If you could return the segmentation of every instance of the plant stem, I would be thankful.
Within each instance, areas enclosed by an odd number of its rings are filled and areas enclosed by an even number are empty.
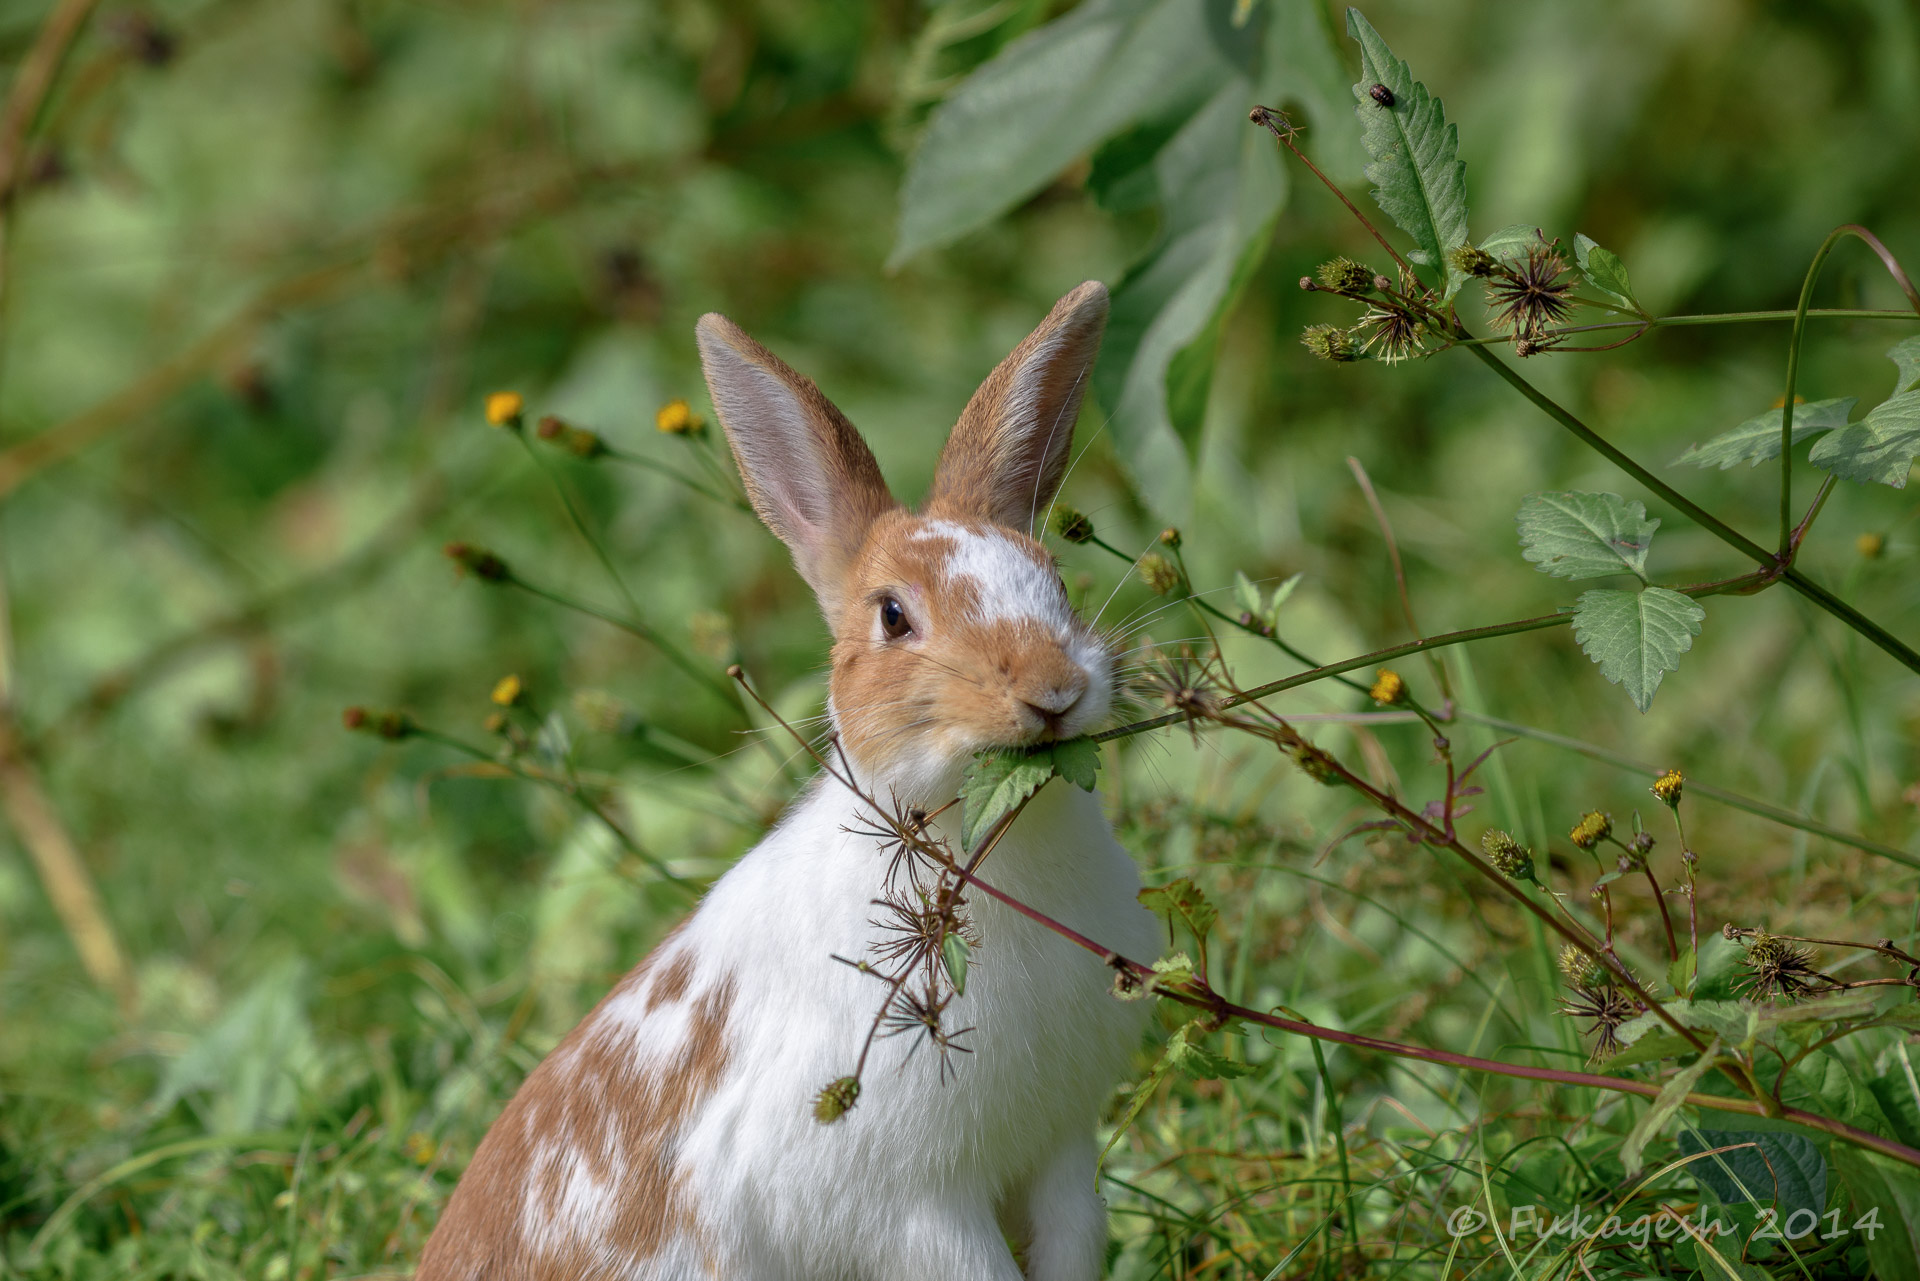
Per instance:
[[[1915,673],[1920,673],[1920,654],[1793,568],[1788,560],[1766,550],[1708,512],[1657,477],[1592,430],[1484,347],[1474,346],[1469,350],[1524,396],[1578,438],[1691,519],[1762,566],[1767,576],[1787,582],[1793,589],[1864,636]]]
[[[1209,988],[1155,988],[1156,994],[1221,1017],[1236,1019],[1298,1035],[1403,1057],[1512,1077],[1658,1098],[1663,1089],[1657,1084],[1564,1069],[1536,1068],[1385,1040],[1295,1020],[1231,1003]],[[1839,1121],[1791,1107],[1771,1106],[1758,1099],[1691,1093],[1684,1101],[1691,1106],[1750,1115],[1779,1117],[1816,1129],[1920,1168],[1920,1151]],[[1108,965],[1142,983],[1153,983],[1157,977],[1151,967],[1125,957],[969,873],[961,872],[962,878],[987,895],[1100,958]]]
[[[1583,325],[1558,327],[1544,332],[1543,338],[1549,340],[1569,335],[1621,329],[1649,330],[1670,327],[1695,327],[1794,319],[1797,314],[1795,309],[1742,312],[1691,314],[1626,321],[1609,321]],[[1807,317],[1821,319],[1875,319],[1914,320],[1914,312],[1896,309],[1809,309]],[[1498,346],[1511,342],[1510,338],[1504,335],[1481,338],[1450,338],[1451,346]],[[1556,348],[1551,350],[1566,351],[1571,349]]]

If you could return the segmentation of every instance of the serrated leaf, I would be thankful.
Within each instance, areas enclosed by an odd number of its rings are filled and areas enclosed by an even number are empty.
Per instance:
[[[1690,1162],[1685,1171],[1711,1190],[1725,1206],[1739,1206],[1752,1201],[1762,1206],[1774,1205],[1782,1222],[1796,1209],[1811,1209],[1816,1215],[1825,1208],[1827,1168],[1815,1143],[1803,1135],[1765,1131],[1702,1129],[1681,1134],[1678,1145],[1683,1154],[1692,1155],[1730,1145],[1748,1145]]]
[[[1639,591],[1595,590],[1581,594],[1571,623],[1577,640],[1608,681],[1622,685],[1640,712],[1646,712],[1666,672],[1676,670],[1680,657],[1691,648],[1693,637],[1698,634],[1706,611],[1690,598],[1665,588],[1647,587]]]
[[[1276,587],[1267,605],[1263,616],[1269,624],[1276,624],[1280,608],[1292,595],[1302,579],[1303,573],[1295,573]]]
[[[1896,365],[1899,372],[1894,392],[1895,396],[1914,388],[1920,381],[1920,334],[1897,343],[1886,354]]]
[[[1516,224],[1498,230],[1479,242],[1479,248],[1506,263],[1512,264],[1524,258],[1530,246],[1545,243],[1545,239],[1539,228],[1530,224]]]
[[[956,994],[964,994],[968,974],[970,957],[970,946],[958,931],[947,931],[942,939],[941,952],[943,964]]]
[[[925,249],[951,241],[1020,205],[1104,139],[1212,90],[1230,67],[1209,35],[1203,7],[1180,0],[1094,0],[1016,40],[976,70],[933,113],[902,184],[899,232],[889,263],[895,266]]]
[[[1372,160],[1365,175],[1377,185],[1372,193],[1379,206],[1415,241],[1420,257],[1408,256],[1434,266],[1444,287],[1444,297],[1451,298],[1466,278],[1446,260],[1450,251],[1468,242],[1464,163],[1457,158],[1457,129],[1446,122],[1442,103],[1417,81],[1357,9],[1348,8],[1348,33],[1360,45],[1363,79],[1353,87],[1363,144]],[[1391,108],[1378,103],[1369,92],[1374,83],[1385,85],[1394,99]]]
[[[1695,1061],[1685,1066],[1666,1082],[1646,1113],[1632,1129],[1621,1149],[1621,1159],[1628,1179],[1638,1175],[1643,1166],[1643,1156],[1646,1145],[1662,1131],[1685,1101],[1687,1096],[1711,1067],[1720,1044],[1717,1037]]]
[[[1617,256],[1583,234],[1575,233],[1576,259],[1589,284],[1623,305],[1638,310],[1624,265]]]
[[[1173,1068],[1171,1039],[1148,1074],[1133,1090],[1126,1109],[1101,1153],[1097,1168],[1103,1165],[1106,1157],[1134,1123],[1158,1089],[1161,1083]]]
[[[1139,902],[1167,922],[1170,927],[1177,921],[1186,925],[1196,940],[1204,940],[1217,920],[1218,912],[1200,888],[1189,878],[1182,877],[1161,886],[1142,889],[1137,896]]]
[[[1745,421],[1736,427],[1703,443],[1689,447],[1676,461],[1702,467],[1717,466],[1724,471],[1744,460],[1754,467],[1779,455],[1783,409],[1774,408]],[[1845,426],[1857,399],[1849,396],[1796,405],[1792,430],[1794,445],[1814,435]]]
[[[962,784],[963,813],[962,832],[963,849],[972,852],[980,838],[1048,781],[1055,771],[1052,753],[989,752],[977,755]]]
[[[1904,488],[1915,457],[1920,454],[1920,390],[1910,390],[1888,399],[1870,411],[1862,421],[1837,430],[1815,445],[1808,460],[1844,479],[1889,485],[1894,488]]]
[[[1236,570],[1235,574],[1234,593],[1235,602],[1241,611],[1259,619],[1263,614],[1261,593],[1244,572]]]
[[[1192,1038],[1203,1034],[1196,1020],[1187,1024],[1173,1034],[1168,1043],[1168,1057],[1173,1066],[1190,1078],[1212,1080],[1241,1078],[1252,1074],[1256,1069],[1251,1065],[1227,1059],[1213,1053],[1195,1042]]]
[[[1191,982],[1195,976],[1194,962],[1186,952],[1176,952],[1154,962],[1152,966],[1156,981],[1172,986],[1178,986]]]
[[[1566,579],[1582,579],[1626,572],[1644,578],[1646,557],[1660,520],[1647,518],[1643,504],[1609,493],[1568,492],[1528,494],[1516,517],[1525,558],[1546,573]]]
[[[1055,743],[1050,749],[1055,772],[1062,778],[1088,792],[1095,790],[1101,759],[1098,745],[1089,737],[1080,737]]]

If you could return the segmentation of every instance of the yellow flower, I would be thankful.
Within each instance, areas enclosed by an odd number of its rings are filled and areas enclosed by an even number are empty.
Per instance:
[[[656,413],[656,427],[662,432],[672,434],[696,435],[702,432],[705,426],[704,420],[692,411],[687,401],[682,398],[674,398],[662,406]]]
[[[408,1135],[403,1144],[403,1150],[406,1156],[417,1164],[426,1165],[432,1162],[437,1152],[437,1144],[429,1135],[417,1131]]]
[[[1569,838],[1578,848],[1590,850],[1611,834],[1611,816],[1600,811],[1591,811],[1584,815],[1569,834]]]
[[[485,417],[492,426],[518,428],[524,408],[524,399],[519,393],[511,391],[497,391],[487,396],[485,403]]]
[[[1669,769],[1656,780],[1651,789],[1656,798],[1671,807],[1677,807],[1682,797],[1684,776],[1679,769]]]
[[[523,692],[522,680],[516,674],[509,674],[497,682],[491,693],[491,702],[503,707],[511,706],[518,702]]]
[[[1862,558],[1871,560],[1880,558],[1885,550],[1886,540],[1883,534],[1869,531],[1858,536],[1856,540],[1856,550]]]
[[[1384,668],[1379,670],[1376,681],[1369,692],[1371,697],[1378,703],[1385,705],[1395,705],[1406,699],[1406,689],[1404,681],[1394,670]]]

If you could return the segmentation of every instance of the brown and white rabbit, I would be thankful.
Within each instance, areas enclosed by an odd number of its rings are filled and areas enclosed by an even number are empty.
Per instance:
[[[868,956],[889,864],[868,806],[842,783],[821,775],[770,834],[714,885],[692,916],[628,975],[532,1074],[483,1140],[427,1246],[416,1281],[628,1281],[716,1277],[749,1281],[1091,1281],[1101,1273],[1107,1214],[1095,1189],[1096,1117],[1139,1041],[1148,1003],[1115,1001],[1101,960],[981,894],[970,895],[978,964],[947,1017],[972,1029],[952,1080],[906,1037],[875,1042],[857,1106],[832,1125],[814,1119],[815,1095],[854,1065],[885,988],[834,958]],[[1100,724],[1113,702],[1113,657],[1073,610],[1050,554],[1029,533],[1066,473],[1074,424],[1109,309],[1106,289],[1092,281],[1069,293],[976,391],[951,435],[920,513],[895,501],[862,437],[818,389],[717,314],[697,325],[707,383],[755,507],[813,589],[833,633],[829,712],[860,789],[932,812],[954,796],[973,752],[1079,735]],[[1157,956],[1160,932],[1135,897],[1139,878],[1093,795],[1058,781],[1042,790],[996,848],[989,867],[995,885],[1124,954]]]

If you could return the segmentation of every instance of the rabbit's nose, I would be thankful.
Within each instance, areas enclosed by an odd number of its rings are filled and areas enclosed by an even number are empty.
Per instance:
[[[1024,706],[1038,716],[1049,733],[1057,733],[1066,717],[1081,700],[1088,685],[1083,676],[1077,680],[1022,694],[1020,700]]]

